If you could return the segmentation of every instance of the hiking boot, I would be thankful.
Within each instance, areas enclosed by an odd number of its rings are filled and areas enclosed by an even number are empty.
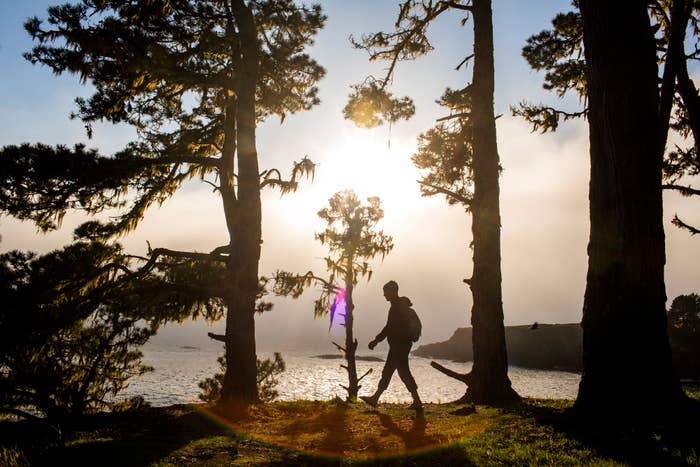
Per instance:
[[[360,399],[370,406],[376,408],[378,403],[378,397],[372,396],[360,396]]]
[[[409,409],[420,411],[422,411],[424,407],[423,406],[422,402],[420,400],[418,401],[414,401],[409,407]]]
[[[416,388],[415,390],[411,390],[412,399],[413,401],[409,408],[412,409],[420,411],[423,410],[423,405],[419,395]]]

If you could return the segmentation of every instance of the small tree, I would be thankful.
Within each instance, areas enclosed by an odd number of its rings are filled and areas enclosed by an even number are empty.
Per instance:
[[[668,311],[668,331],[674,365],[677,372],[684,377],[700,377],[700,295],[692,293],[687,295],[680,295],[674,299]]]
[[[277,398],[279,394],[276,388],[278,381],[275,377],[284,372],[287,367],[282,357],[281,353],[275,351],[273,359],[257,359],[257,375],[258,397],[262,402],[270,402]],[[217,402],[221,396],[221,391],[226,370],[226,360],[225,355],[217,359],[221,371],[213,376],[200,381],[198,385],[202,391],[199,395],[200,399],[205,402],[212,403]]]
[[[316,239],[329,248],[329,256],[324,258],[329,275],[327,279],[320,278],[310,271],[303,275],[293,274],[281,271],[276,272],[274,291],[279,295],[299,297],[305,289],[313,284],[320,284],[322,288],[319,298],[315,301],[314,312],[315,318],[331,313],[331,320],[337,315],[344,318],[345,338],[345,346],[332,342],[345,355],[346,365],[341,365],[348,372],[348,386],[341,385],[348,393],[348,401],[356,400],[361,381],[372,369],[358,378],[355,359],[358,342],[353,334],[354,310],[353,292],[360,276],[371,279],[372,272],[368,261],[380,254],[384,258],[393,248],[392,237],[376,230],[377,223],[382,219],[384,214],[378,197],[369,197],[367,205],[363,205],[352,189],[336,193],[330,198],[328,207],[318,211],[318,216],[328,223],[324,231],[315,235]]]

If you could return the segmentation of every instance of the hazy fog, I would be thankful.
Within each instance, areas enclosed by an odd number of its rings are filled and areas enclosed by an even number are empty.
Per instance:
[[[423,321],[423,343],[445,339],[458,327],[468,325],[471,296],[462,279],[471,276],[470,219],[461,208],[449,207],[442,198],[422,199],[415,181],[418,176],[410,161],[416,137],[443,115],[434,103],[446,86],[465,86],[465,74],[453,69],[471,50],[470,28],[458,29],[459,16],[442,22],[434,34],[436,51],[426,59],[399,65],[392,92],[415,98],[417,113],[412,121],[374,130],[357,129],[340,115],[350,86],[369,74],[381,75],[382,64],[368,64],[364,53],[351,49],[346,37],[393,26],[396,2],[353,2],[325,1],[329,21],[311,53],[329,72],[320,84],[322,104],[310,112],[289,117],[281,127],[277,119],[266,122],[257,134],[261,168],[279,167],[284,172],[294,160],[307,155],[319,164],[314,182],[304,182],[299,192],[281,198],[277,192],[264,193],[262,275],[281,269],[322,274],[325,251],[312,237],[322,227],[315,214],[335,191],[353,187],[362,196],[379,195],[386,213],[382,228],[394,238],[395,248],[383,262],[374,261],[372,281],[362,281],[356,288],[356,332],[363,350],[385,321],[388,307],[381,294],[382,285],[391,278],[399,282],[401,294],[410,297]],[[568,9],[571,2],[546,0],[524,3],[513,0],[495,4],[496,76],[499,151],[504,171],[501,179],[503,286],[506,324],[580,321],[586,270],[588,227],[588,137],[585,122],[566,123],[556,135],[531,134],[525,122],[510,116],[509,107],[520,100],[556,102],[540,89],[542,77],[530,71],[519,53],[526,37],[545,28],[555,12]],[[49,70],[24,63],[20,55],[32,45],[20,23],[32,14],[42,15],[48,2],[38,0],[30,2],[3,2],[0,8],[0,70],[0,145],[33,142],[72,144],[82,141],[108,154],[120,148],[132,135],[130,128],[97,126],[94,139],[88,142],[81,123],[67,119],[75,96],[89,94],[90,89],[79,86],[75,77],[53,77]],[[208,251],[227,242],[220,201],[208,185],[189,184],[160,209],[153,209],[134,233],[120,240],[131,253],[144,254],[147,240],[154,246]],[[313,290],[299,300],[273,298],[275,309],[257,319],[258,346],[262,351],[305,347],[331,351],[330,339],[341,331],[328,332],[328,319],[313,320]],[[667,240],[666,286],[669,300],[681,293],[700,292],[700,238],[693,238],[669,224],[675,212],[688,222],[700,225],[699,200],[687,200],[675,194],[665,194],[665,220]],[[0,218],[1,250],[20,249],[46,251],[71,241],[71,230],[83,220],[79,215],[68,215],[61,231],[45,235],[37,233],[34,225]],[[209,328],[204,322],[168,326],[154,340],[179,345],[204,345]],[[223,333],[223,322],[212,326]]]

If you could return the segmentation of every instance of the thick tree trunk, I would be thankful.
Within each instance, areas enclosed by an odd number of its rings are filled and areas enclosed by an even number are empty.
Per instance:
[[[645,2],[613,2],[605,0],[582,0],[580,5],[584,24],[584,40],[587,71],[591,164],[589,261],[583,312],[583,373],[575,406],[579,414],[648,418],[684,399],[678,379],[673,373],[666,327],[664,270],[665,252],[662,210],[661,166],[663,154],[659,141],[663,137],[659,113],[655,45]]]
[[[232,287],[226,301],[228,308],[226,324],[226,358],[227,366],[222,389],[222,402],[226,404],[246,404],[258,401],[254,312],[258,285],[258,267],[261,245],[261,208],[259,174],[256,146],[256,126],[255,95],[258,66],[258,52],[256,28],[251,9],[241,0],[234,0],[231,4],[237,25],[241,49],[240,72],[236,82],[237,94],[236,112],[237,181],[237,197],[234,218],[230,226],[230,253],[228,269]],[[231,178],[225,182],[232,188],[235,181]],[[222,188],[222,195],[227,195]]]
[[[356,401],[358,395],[359,387],[356,365],[356,350],[358,345],[357,341],[354,337],[353,331],[354,321],[354,304],[352,296],[353,292],[353,286],[352,275],[347,275],[345,282],[346,290],[345,343],[346,368],[348,375],[348,385],[346,389],[348,393],[348,401]]]
[[[492,8],[490,0],[474,0],[472,7],[474,30],[474,64],[472,90],[473,154],[474,195],[471,206],[473,242],[473,274],[470,283],[473,299],[472,316],[474,361],[466,398],[477,403],[505,403],[519,399],[509,380],[502,300],[501,281],[499,180],[500,163],[497,148],[495,118],[493,106],[494,80]]]

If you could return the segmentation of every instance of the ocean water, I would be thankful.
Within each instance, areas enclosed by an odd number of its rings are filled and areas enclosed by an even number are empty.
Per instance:
[[[141,396],[155,407],[181,403],[200,402],[198,382],[218,371],[217,357],[223,353],[221,349],[189,347],[162,347],[146,346],[143,350],[145,364],[154,367],[154,371],[132,381],[121,397]],[[347,372],[339,366],[344,360],[316,358],[321,352],[295,352],[281,352],[286,364],[286,371],[278,377],[279,400],[294,400],[298,399],[325,400],[337,397],[345,398],[346,392],[340,385],[347,382]],[[575,399],[581,375],[574,373],[510,367],[509,373],[513,386],[522,397]],[[431,359],[410,357],[410,366],[424,402],[447,402],[455,400],[462,396],[465,390],[464,384],[446,376],[429,366]],[[360,395],[371,394],[376,388],[384,362],[357,361],[358,376],[370,369],[374,370],[361,383]],[[411,398],[396,372],[388,389],[382,396],[381,402],[410,402]],[[472,363],[458,363],[442,360],[436,360],[445,366],[460,372],[468,372]],[[385,358],[385,351],[360,354]],[[259,353],[260,358],[269,357],[273,354]]]

